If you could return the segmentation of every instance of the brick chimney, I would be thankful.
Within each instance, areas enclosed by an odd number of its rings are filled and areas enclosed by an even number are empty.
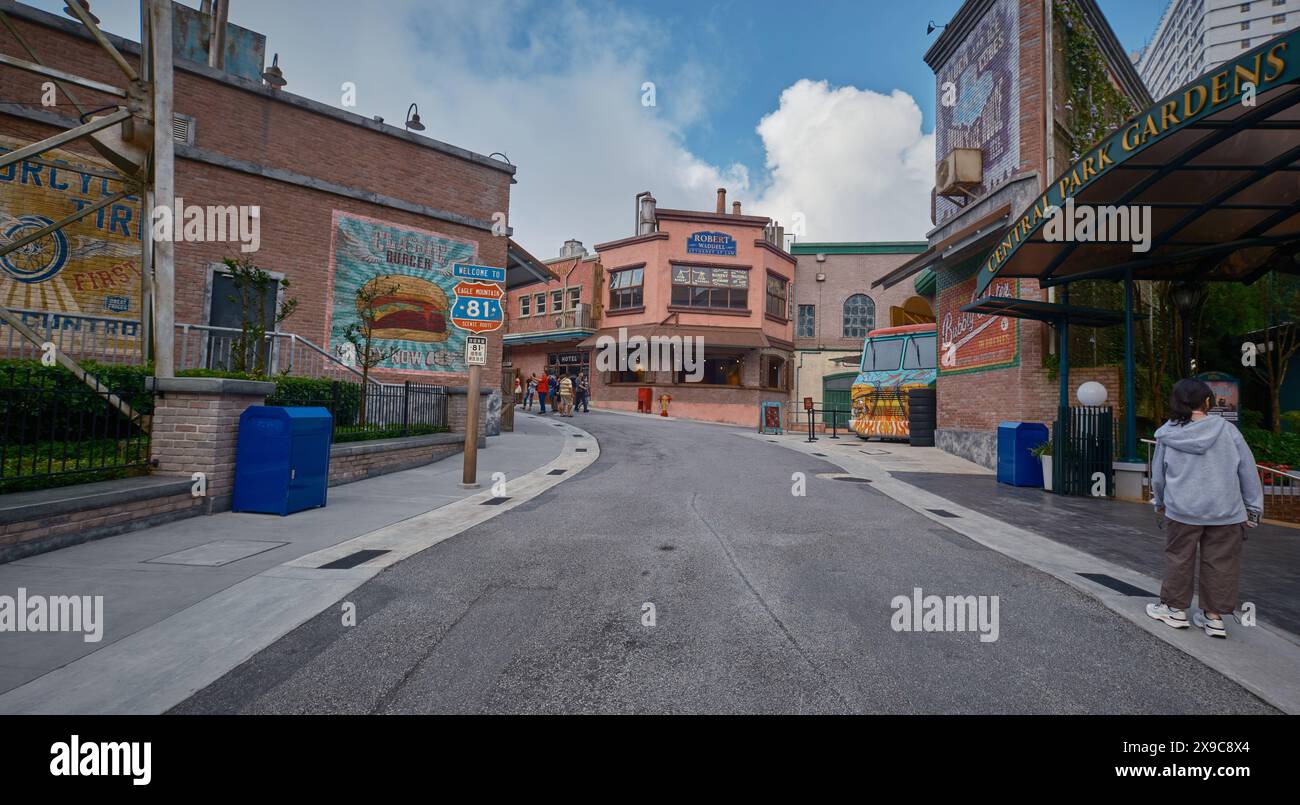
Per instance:
[[[737,201],[732,201],[732,215],[741,215],[741,202]]]
[[[716,214],[725,214],[726,200],[726,188],[718,188],[717,191]]]

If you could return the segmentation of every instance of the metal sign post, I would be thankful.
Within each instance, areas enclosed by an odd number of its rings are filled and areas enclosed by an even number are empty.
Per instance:
[[[487,337],[480,334],[498,329],[502,326],[504,315],[500,301],[504,295],[505,270],[501,268],[455,263],[452,274],[462,280],[454,288],[455,299],[451,311],[451,319],[454,326],[469,333],[466,337],[465,356],[468,373],[466,430],[463,454],[462,488],[479,489],[477,478],[477,442],[482,368],[487,362]]]

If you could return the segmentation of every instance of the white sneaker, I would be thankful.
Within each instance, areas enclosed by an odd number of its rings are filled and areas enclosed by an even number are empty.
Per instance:
[[[1193,613],[1192,621],[1198,628],[1203,628],[1206,634],[1212,637],[1226,639],[1226,630],[1223,620],[1220,618],[1211,619],[1205,616],[1203,610]]]
[[[1146,611],[1149,617],[1161,621],[1174,628],[1183,629],[1190,625],[1185,611],[1170,607],[1163,603],[1153,604],[1146,605]]]

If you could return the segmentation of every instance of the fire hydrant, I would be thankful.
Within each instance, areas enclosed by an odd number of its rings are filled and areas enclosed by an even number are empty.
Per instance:
[[[664,394],[660,396],[659,400],[661,404],[661,417],[668,417],[668,403],[671,402],[671,396],[667,394]]]

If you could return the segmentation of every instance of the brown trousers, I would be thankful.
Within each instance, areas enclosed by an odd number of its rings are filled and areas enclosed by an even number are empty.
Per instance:
[[[1174,609],[1187,609],[1191,606],[1198,544],[1200,548],[1199,601],[1201,609],[1223,615],[1231,613],[1236,608],[1240,570],[1240,559],[1246,528],[1245,523],[1214,526],[1189,525],[1166,518],[1166,571],[1160,594],[1161,601]]]

